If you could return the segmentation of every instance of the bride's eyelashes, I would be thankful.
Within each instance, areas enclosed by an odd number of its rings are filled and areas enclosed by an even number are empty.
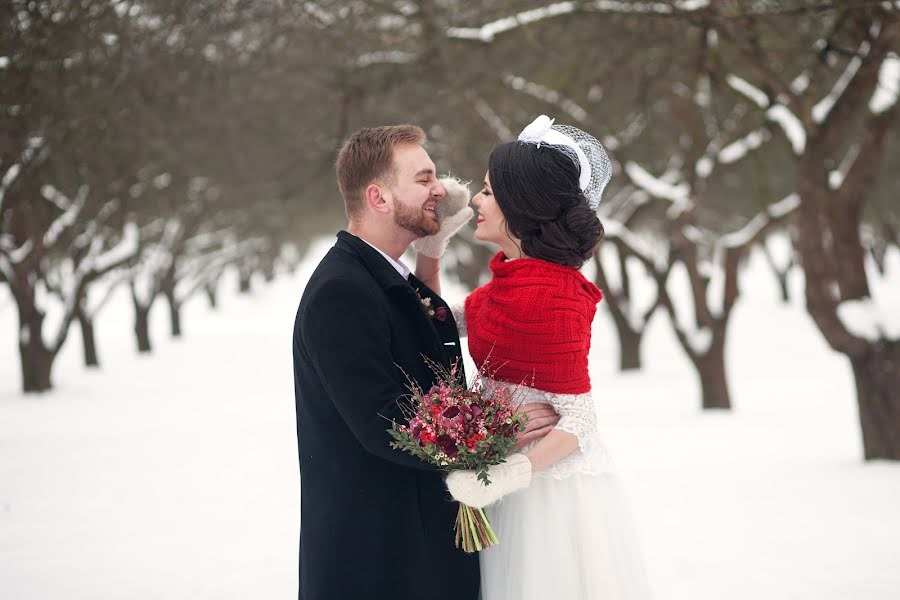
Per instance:
[[[491,195],[490,191],[485,188],[481,192],[482,195],[489,196]]]

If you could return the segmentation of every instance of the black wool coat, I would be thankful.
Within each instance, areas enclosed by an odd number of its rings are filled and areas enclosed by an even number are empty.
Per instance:
[[[299,600],[388,599],[477,600],[479,585],[478,554],[467,554],[454,546],[454,525],[458,506],[447,493],[441,471],[407,454],[390,448],[389,419],[403,419],[398,400],[409,393],[407,375],[427,390],[435,380],[422,355],[448,368],[461,356],[456,325],[444,301],[412,275],[408,283],[378,252],[357,237],[343,231],[307,283],[296,317],[293,338],[296,413],[301,485],[301,520],[299,574]],[[445,319],[429,317],[418,296],[430,297]]]

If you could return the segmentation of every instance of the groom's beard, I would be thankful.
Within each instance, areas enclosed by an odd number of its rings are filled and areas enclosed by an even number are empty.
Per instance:
[[[394,219],[396,224],[419,237],[423,237],[435,234],[439,231],[440,226],[432,212],[426,212],[422,207],[414,208],[398,203],[394,215]]]

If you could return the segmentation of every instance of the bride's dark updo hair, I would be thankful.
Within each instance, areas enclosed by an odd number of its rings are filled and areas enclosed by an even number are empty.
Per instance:
[[[591,255],[604,234],[602,225],[595,211],[590,208],[587,200],[579,186],[580,169],[571,158],[552,146],[514,141],[497,146],[489,157],[489,177],[493,194],[505,218],[507,231],[521,241],[523,253],[527,256],[579,269]]]

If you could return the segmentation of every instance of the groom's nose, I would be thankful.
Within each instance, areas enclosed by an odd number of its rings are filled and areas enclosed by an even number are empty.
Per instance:
[[[440,181],[437,181],[435,187],[432,191],[432,195],[439,199],[445,197],[447,194],[446,188],[442,184]]]

